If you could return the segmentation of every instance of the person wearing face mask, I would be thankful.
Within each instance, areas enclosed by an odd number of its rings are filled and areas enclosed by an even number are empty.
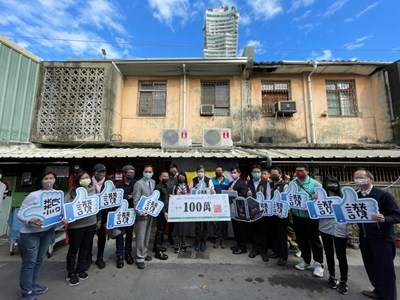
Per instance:
[[[209,222],[195,222],[195,242],[194,246],[196,251],[200,251],[204,252],[206,249],[206,242],[208,234],[208,226]],[[200,182],[202,181],[205,183],[205,187],[211,189],[211,192],[214,192],[214,186],[212,181],[210,177],[205,176],[205,169],[203,165],[199,165],[196,170],[197,176],[193,178],[189,186],[191,190],[194,188],[198,188]]]
[[[172,163],[169,167],[169,174],[168,189],[170,194],[172,194],[172,190],[175,185],[177,184],[178,180],[178,167],[176,164]],[[168,223],[168,242],[169,242],[171,246],[175,243],[172,235],[174,230],[175,223]]]
[[[223,250],[226,246],[225,243],[227,238],[228,226],[228,222],[214,222],[214,228],[215,242],[213,246],[214,248],[218,248],[220,245]],[[230,182],[230,180],[229,179],[224,177],[224,171],[222,167],[221,166],[217,166],[215,170],[215,174],[216,176],[211,179],[213,183],[216,194],[221,194],[222,189],[223,190],[227,190],[229,186]]]
[[[176,226],[177,226],[177,235],[178,241],[175,245],[174,249],[174,253],[179,253],[180,251],[185,252],[187,251],[186,237],[187,233],[187,223],[185,222],[178,222]],[[172,192],[173,195],[190,195],[191,193],[187,179],[186,173],[184,172],[179,172],[178,176],[178,180],[177,184],[173,187]]]
[[[233,254],[238,255],[247,253],[247,238],[250,232],[250,228],[249,223],[236,220],[232,218],[232,225],[236,242],[236,244],[230,248]],[[228,190],[233,190],[237,191],[239,197],[247,198],[247,186],[245,181],[240,178],[241,172],[239,167],[233,167],[230,171],[232,180],[229,185]]]
[[[153,252],[155,252],[155,258],[162,260],[168,260],[168,255],[164,254],[166,248],[162,246],[164,233],[166,225],[168,218],[169,191],[168,187],[169,175],[167,171],[163,171],[160,175],[159,179],[161,179],[154,189],[160,191],[160,196],[159,200],[164,203],[162,210],[156,218],[157,226],[156,232],[154,240],[154,245]]]
[[[354,174],[354,179],[359,199],[366,198],[373,198],[378,202],[379,213],[372,215],[372,218],[377,222],[369,223],[362,223],[358,225],[359,231],[360,248],[364,265],[370,281],[375,290],[371,291],[367,290],[361,291],[364,295],[372,299],[378,299],[393,300],[397,299],[396,278],[394,264],[394,260],[396,256],[396,251],[394,239],[394,224],[400,223],[400,210],[393,196],[387,192],[374,186],[372,173],[365,169],[358,169]]]
[[[54,235],[55,227],[53,226],[42,228],[43,220],[33,217],[26,218],[23,214],[26,210],[39,204],[42,192],[53,190],[57,177],[55,173],[51,172],[45,172],[38,176],[35,182],[35,191],[26,196],[17,214],[17,218],[25,224],[20,230],[20,236],[18,240],[18,245],[22,262],[20,273],[20,287],[23,300],[32,300],[37,299],[36,295],[42,294],[48,291],[48,288],[37,283],[37,279],[43,259],[51,243],[54,239]]]
[[[281,266],[285,265],[288,258],[287,227],[287,218],[283,218],[275,215],[271,217],[270,229],[275,255],[269,257],[274,258],[278,258],[277,265]],[[282,178],[282,170],[278,167],[272,167],[270,170],[270,179],[269,183],[271,188],[271,198],[272,200],[275,191],[284,192],[287,186],[287,182]]]
[[[265,235],[269,235],[270,230],[267,228],[271,217],[263,217],[254,222],[250,223],[251,237],[253,244],[253,248],[248,257],[253,258],[260,254],[262,255],[262,260],[266,262],[270,261],[269,260],[268,255],[268,247],[266,242],[268,241],[269,237],[265,237]],[[268,182],[261,179],[261,171],[262,169],[260,165],[253,165],[250,170],[252,179],[251,179],[246,182],[248,190],[247,192],[247,196],[256,199],[257,192],[261,192],[265,196]]]
[[[270,172],[266,169],[262,169],[261,178],[262,180],[267,181],[270,179]]]
[[[310,265],[312,257],[314,261],[314,266],[313,275],[317,277],[323,277],[324,270],[323,267],[323,249],[319,234],[319,219],[310,219],[307,209],[292,209],[293,224],[299,249],[301,250],[301,258],[299,263],[294,267],[301,271],[312,268]],[[296,167],[295,178],[293,181],[297,186],[299,192],[304,192],[308,194],[308,201],[312,201],[315,196],[315,188],[323,186],[320,183],[308,176],[309,168],[307,164],[299,163]]]
[[[136,211],[135,231],[136,239],[136,261],[138,269],[145,269],[145,261],[151,261],[152,257],[149,255],[147,253],[151,231],[153,217],[145,213],[140,212]],[[134,187],[133,195],[134,207],[136,207],[141,197],[144,196],[148,197],[152,195],[154,191],[155,187],[155,182],[152,178],[154,173],[152,165],[145,165],[143,172],[143,177],[137,181]]]
[[[103,258],[106,241],[106,231],[105,227],[107,220],[108,209],[101,209],[97,215],[97,227],[96,232],[98,237],[97,242],[97,258],[95,262],[99,269],[105,268],[106,264]],[[110,180],[106,175],[106,167],[102,164],[96,164],[93,168],[92,185],[95,189],[96,193],[100,193],[104,189],[105,185],[105,181]],[[93,255],[92,253],[93,245],[93,241],[94,235],[90,242],[87,254],[85,271],[89,270],[92,260]]]
[[[67,224],[69,242],[69,246],[66,259],[67,263],[67,270],[68,274],[66,280],[70,286],[74,286],[78,285],[80,280],[86,280],[89,276],[85,271],[86,258],[89,245],[91,239],[94,235],[97,221],[97,215],[92,215]],[[95,188],[92,186],[90,176],[88,172],[83,171],[76,176],[73,188],[71,190],[65,197],[64,202],[67,203],[72,202],[76,196],[77,192],[76,193],[77,188],[81,187],[85,188],[89,197],[96,194]]]
[[[348,293],[347,278],[348,280],[348,266],[346,252],[346,248],[348,236],[346,223],[342,224],[336,222],[335,218],[321,218],[319,221],[319,229],[322,240],[329,272],[328,287],[333,289],[337,289],[338,292],[345,295]],[[337,196],[342,198],[342,195],[339,183],[335,176],[327,175],[323,181],[323,187],[328,196]],[[335,253],[336,251],[336,256],[339,262],[340,276],[340,281],[337,280],[335,276]]]
[[[124,258],[129,265],[134,264],[134,260],[132,256],[132,248],[133,228],[133,224],[132,226],[124,227],[122,231],[126,233],[118,235],[115,239],[116,243],[116,258],[117,256],[116,264],[117,268],[122,268],[124,265]],[[131,165],[126,165],[122,168],[123,176],[123,180],[116,182],[115,187],[123,189],[124,193],[123,198],[127,200],[129,205],[129,208],[133,208],[133,194],[134,186],[137,180],[135,178],[135,168]]]

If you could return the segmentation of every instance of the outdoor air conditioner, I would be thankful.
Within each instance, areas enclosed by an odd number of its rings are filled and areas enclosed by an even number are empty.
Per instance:
[[[161,147],[164,148],[175,148],[190,147],[191,145],[191,140],[189,132],[187,129],[182,129],[173,128],[169,129],[162,129],[161,134]]]
[[[203,147],[212,148],[217,148],[232,147],[233,143],[231,137],[231,130],[227,128],[212,128],[208,129],[203,129],[203,141],[202,145]]]
[[[271,111],[273,115],[278,114],[276,115],[281,115],[286,116],[293,115],[296,111],[297,113],[296,106],[296,102],[291,100],[287,100],[285,101],[280,101],[272,104]]]
[[[213,116],[214,114],[214,105],[210,104],[202,104],[200,110],[200,115],[203,116]]]

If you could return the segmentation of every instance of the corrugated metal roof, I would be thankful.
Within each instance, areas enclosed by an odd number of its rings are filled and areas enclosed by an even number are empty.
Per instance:
[[[123,158],[148,157],[171,158],[264,158],[268,155],[272,160],[293,159],[356,159],[375,158],[400,159],[400,149],[279,149],[275,148],[267,149],[253,149],[249,150],[241,147],[235,147],[232,149],[210,150],[206,150],[202,148],[189,148],[181,151],[165,150],[158,148],[43,148],[30,144],[7,146],[0,147],[0,159],[55,159],[86,158]]]

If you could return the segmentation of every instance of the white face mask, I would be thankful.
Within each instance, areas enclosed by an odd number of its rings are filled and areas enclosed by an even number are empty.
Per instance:
[[[204,172],[198,172],[197,174],[198,178],[203,178],[204,176]]]
[[[362,179],[357,178],[353,180],[355,181],[354,182],[356,186],[363,186],[368,184],[369,180],[365,178],[360,178]]]
[[[79,182],[81,186],[87,188],[91,183],[91,179],[89,178],[85,178],[87,179],[81,179]]]
[[[42,187],[44,188],[48,188],[53,187],[54,183],[55,185],[55,180],[53,179],[49,179],[51,180],[42,180]]]

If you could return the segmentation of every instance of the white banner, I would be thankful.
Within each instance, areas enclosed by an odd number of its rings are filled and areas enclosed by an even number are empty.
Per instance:
[[[231,219],[229,199],[227,194],[200,194],[198,195],[172,195],[169,199],[168,218],[168,222],[190,222],[213,221],[230,221]]]

